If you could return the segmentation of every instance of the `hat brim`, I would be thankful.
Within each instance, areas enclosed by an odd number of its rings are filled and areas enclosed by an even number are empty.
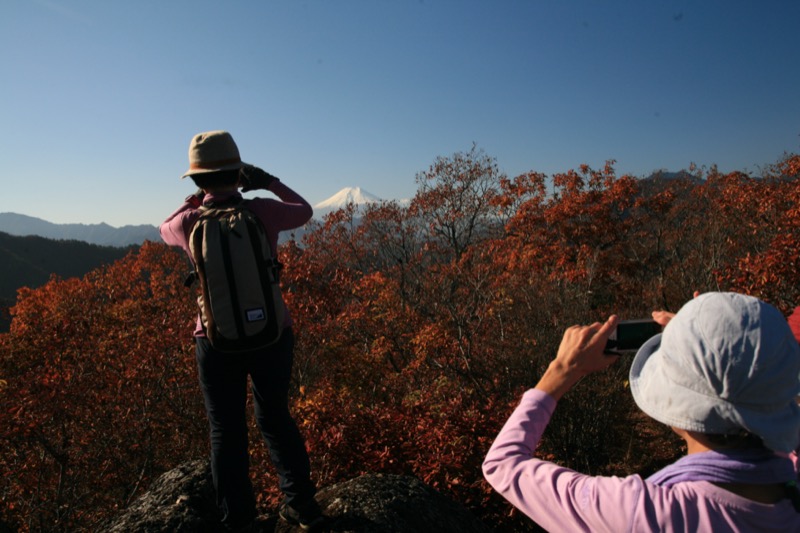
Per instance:
[[[189,176],[208,173],[227,170],[233,170],[252,165],[241,161],[239,162],[232,163],[214,168],[208,169],[190,169],[184,173],[180,178],[183,179]]]
[[[643,392],[651,389],[650,384],[654,376],[660,369],[660,364],[654,357],[658,352],[661,345],[661,338],[663,334],[658,334],[645,342],[637,352],[633,360],[629,373],[629,381],[631,392],[635,402],[640,409],[650,416],[657,419],[654,415],[649,396]]]
[[[652,418],[669,426],[687,430],[708,433],[724,433],[737,428],[728,420],[731,414],[732,406],[723,405],[724,414],[718,412],[721,404],[718,398],[712,398],[694,390],[685,384],[676,382],[670,369],[669,355],[662,348],[662,334],[658,334],[646,342],[638,351],[631,366],[629,380],[632,395],[639,408]]]

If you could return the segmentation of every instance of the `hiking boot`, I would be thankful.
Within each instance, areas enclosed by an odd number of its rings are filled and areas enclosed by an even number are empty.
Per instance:
[[[307,503],[297,506],[295,506],[284,503],[280,506],[279,515],[284,521],[294,525],[298,525],[305,530],[310,530],[320,525],[324,522],[324,517],[320,508],[315,500],[311,499]]]

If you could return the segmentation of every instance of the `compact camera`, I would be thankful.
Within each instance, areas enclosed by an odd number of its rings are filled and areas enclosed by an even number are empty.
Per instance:
[[[654,336],[662,332],[662,327],[652,319],[638,319],[634,320],[624,320],[618,322],[615,329],[610,336],[606,344],[605,351],[612,354],[625,354],[636,353],[641,346],[648,340]]]

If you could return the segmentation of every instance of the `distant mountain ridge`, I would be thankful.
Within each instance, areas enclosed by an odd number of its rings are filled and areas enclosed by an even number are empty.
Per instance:
[[[37,236],[57,240],[76,240],[102,246],[124,247],[141,244],[146,241],[162,242],[158,228],[151,225],[128,225],[116,228],[105,223],[95,224],[57,224],[23,214],[6,212],[0,214],[0,231],[13,236]],[[382,199],[359,187],[346,187],[327,199],[313,206],[314,216],[320,220],[327,214],[342,208],[351,203],[357,206],[382,202]],[[295,230],[295,234],[300,235],[303,231]],[[282,235],[282,241],[290,237]]]
[[[76,240],[102,246],[125,247],[133,245],[140,245],[146,241],[162,242],[158,228],[151,225],[128,225],[117,228],[104,223],[96,224],[56,224],[37,218],[20,214],[7,212],[0,214],[0,231],[15,236],[37,236],[58,240]],[[386,201],[360,187],[344,187],[332,196],[312,206],[314,219],[321,220],[328,214],[353,203],[357,208]],[[671,172],[664,170],[654,172],[638,181],[646,191],[676,179],[683,179],[695,184],[702,182],[702,180],[685,171]],[[305,228],[299,228],[293,231],[282,233],[278,242],[283,242],[294,237],[299,240],[305,234]],[[402,205],[407,205],[410,200],[397,200]]]
[[[157,242],[161,241],[158,229],[151,225],[128,225],[116,228],[104,223],[98,224],[55,224],[35,217],[14,213],[0,213],[0,231],[15,236],[29,236],[33,235],[56,240],[76,240],[103,246],[124,247],[141,244],[146,240]]]

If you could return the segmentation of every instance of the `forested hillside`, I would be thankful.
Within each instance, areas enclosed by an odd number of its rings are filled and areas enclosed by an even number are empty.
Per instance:
[[[475,148],[439,159],[417,177],[418,192],[409,205],[375,204],[363,211],[356,225],[352,210],[340,210],[307,232],[302,243],[288,242],[280,247],[285,297],[293,315],[297,340],[291,405],[309,447],[315,479],[322,487],[369,472],[412,474],[465,506],[498,531],[536,531],[535,525],[517,513],[483,481],[480,466],[487,449],[524,390],[533,385],[555,353],[565,327],[617,315],[637,319],[656,309],[676,310],[697,291],[731,290],[759,296],[787,313],[800,301],[800,156],[788,155],[758,175],[693,168],[693,177],[643,183],[629,176],[617,176],[612,161],[600,170],[584,166],[549,177],[533,172],[514,177],[503,175],[494,159]],[[14,474],[0,476],[0,519],[31,531],[90,531],[137,496],[157,475],[185,461],[207,456],[207,429],[190,336],[195,308],[192,293],[182,287],[186,258],[162,244],[147,243],[121,260],[79,278],[51,281],[38,289],[22,290],[10,332],[0,336],[0,471]],[[682,453],[670,430],[639,415],[626,387],[629,358],[621,358],[608,372],[585,379],[561,400],[537,453],[561,464],[594,474],[651,473]],[[252,429],[251,459],[259,506],[274,509],[280,500],[266,450]]]
[[[61,278],[80,277],[102,265],[111,263],[125,256],[133,247],[124,248],[94,245],[74,240],[55,240],[34,236],[13,236],[0,231],[0,309],[4,310],[15,301],[17,289],[24,287],[38,287],[46,283],[53,274]],[[4,311],[0,311],[0,331],[8,331],[8,321]]]

